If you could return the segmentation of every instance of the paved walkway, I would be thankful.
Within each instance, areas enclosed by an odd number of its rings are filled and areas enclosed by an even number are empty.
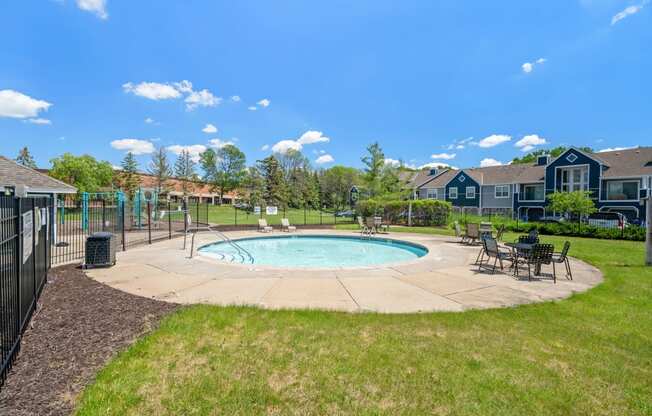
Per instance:
[[[267,308],[309,308],[346,311],[374,311],[388,313],[439,311],[461,311],[469,309],[502,307],[565,298],[576,292],[582,292],[602,282],[602,275],[596,268],[577,260],[571,260],[574,281],[565,279],[563,266],[557,268],[558,274],[557,285],[550,276],[530,281],[526,278],[518,280],[508,274],[497,273],[493,275],[473,265],[480,247],[458,245],[453,237],[396,233],[391,233],[388,237],[415,242],[428,247],[429,253],[420,259],[399,265],[344,269],[283,269],[251,265],[227,264],[199,255],[189,258],[189,249],[183,250],[183,239],[168,240],[118,253],[118,264],[112,268],[88,270],[87,274],[93,279],[129,293],[177,303],[206,303],[222,305],[255,305]],[[325,234],[354,235],[350,232],[327,230],[300,230],[300,234]],[[204,233],[197,236],[199,246],[217,239],[214,235]],[[227,233],[232,239],[261,234],[247,231]],[[544,273],[551,272],[550,266],[544,266]]]

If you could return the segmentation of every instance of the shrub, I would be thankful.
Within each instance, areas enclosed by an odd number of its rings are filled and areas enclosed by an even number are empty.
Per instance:
[[[439,226],[447,224],[452,208],[449,202],[437,200],[421,200],[407,201],[403,200],[385,201],[379,201],[371,199],[360,201],[356,206],[356,212],[363,217],[369,217],[378,215],[383,216],[385,220],[393,224],[407,224],[410,202],[412,205],[412,225],[418,225]]]

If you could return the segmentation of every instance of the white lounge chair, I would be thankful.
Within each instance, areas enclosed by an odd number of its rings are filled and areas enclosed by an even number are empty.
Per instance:
[[[371,229],[366,225],[362,216],[358,216],[357,218],[358,220],[358,224],[360,228],[360,233],[363,235],[371,235],[372,233],[372,229]]]
[[[294,232],[297,230],[296,226],[294,226],[290,225],[289,219],[285,218],[282,218],[281,221],[281,231]]]
[[[261,232],[271,232],[273,231],[273,227],[269,226],[267,223],[266,219],[262,219],[262,218],[258,220],[258,226],[259,224],[258,231]]]

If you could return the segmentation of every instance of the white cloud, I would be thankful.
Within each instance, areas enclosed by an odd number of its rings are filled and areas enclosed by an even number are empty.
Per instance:
[[[296,140],[288,139],[280,141],[272,146],[272,151],[276,153],[286,153],[289,149],[300,151],[303,147],[305,145],[317,143],[327,142],[331,141],[329,137],[324,136],[322,132],[318,131],[309,130],[302,134],[301,137]]]
[[[478,146],[484,148],[489,148],[511,140],[511,136],[499,134],[494,134],[482,139],[478,142]]]
[[[455,153],[451,154],[447,153],[441,153],[437,154],[433,154],[431,155],[431,159],[437,159],[450,160],[455,158],[456,156],[456,154]]]
[[[460,150],[465,148],[465,145],[461,144],[459,144],[455,146],[455,150],[456,149]]]
[[[154,146],[151,142],[147,140],[135,139],[121,139],[119,140],[114,140],[110,143],[112,148],[119,150],[123,150],[127,152],[132,152],[134,155],[149,154],[154,152]]]
[[[0,117],[19,118],[26,118],[37,117],[40,111],[46,111],[52,104],[42,100],[35,99],[16,91],[7,89],[8,90],[0,90]]]
[[[241,101],[241,97],[237,95],[233,95],[235,96],[231,96],[230,99],[234,102],[239,102]]]
[[[233,145],[234,141],[223,140],[219,138],[216,138],[209,140],[209,146],[218,149],[223,147],[227,145]]]
[[[250,106],[249,105],[248,110],[252,111],[256,111],[257,109],[258,108],[254,106]]]
[[[222,98],[214,96],[209,90],[205,89],[199,91],[193,91],[186,97],[185,101],[187,110],[191,111],[195,109],[200,106],[205,107],[213,107],[219,104],[222,100]]]
[[[185,93],[191,93],[193,90],[193,83],[187,80],[181,80],[183,81],[173,83],[174,87],[180,92]]]
[[[124,91],[139,96],[152,100],[156,100],[175,99],[180,97],[181,95],[180,91],[170,84],[166,84],[154,82],[142,82],[135,85],[130,82],[128,82],[122,85]]]
[[[143,121],[147,124],[152,124],[156,121],[155,120],[149,117],[148,117]]]
[[[51,120],[43,118],[32,118],[27,120],[28,123],[40,125],[50,125],[52,124]]]
[[[387,165],[394,167],[398,167],[401,165],[401,161],[396,159],[390,158],[385,158],[384,160],[384,164]]]
[[[324,136],[322,132],[309,130],[304,133],[297,141],[302,145],[317,143],[322,142],[329,142],[331,138]]]
[[[262,151],[266,151],[271,147],[267,144],[266,144],[262,146],[261,149]]]
[[[532,150],[536,146],[546,144],[548,143],[545,138],[540,137],[535,134],[531,135],[527,135],[525,136],[514,144],[515,147],[520,148],[521,151],[526,152]]]
[[[326,154],[322,155],[315,160],[315,163],[319,164],[323,164],[330,163],[334,162],[334,158],[329,154]]]
[[[636,5],[629,6],[612,17],[611,22],[612,26],[624,19],[639,12],[649,2],[646,0],[641,3]]]
[[[547,61],[547,59],[542,57],[538,59],[534,62],[527,62],[523,64],[522,65],[521,67],[524,73],[531,73],[534,69],[536,64],[537,65],[541,65]]]
[[[458,168],[449,164],[441,162],[431,162],[418,166],[418,169],[433,168],[441,168],[439,169],[445,168],[458,169]]]
[[[199,155],[208,149],[206,146],[199,144],[193,145],[186,145],[188,146],[181,145],[177,145],[167,146],[167,150],[173,153],[178,156],[185,150],[190,154],[191,158],[194,162],[198,162],[200,158]]]
[[[217,133],[218,130],[217,127],[212,124],[208,123],[202,130],[202,132],[209,134]]]
[[[108,14],[106,10],[106,0],[76,0],[77,6],[82,10],[90,12],[94,14],[98,17],[102,19],[108,19]]]
[[[214,95],[207,88],[200,91],[193,91],[193,84],[187,80],[182,81],[170,83],[144,82],[137,84],[130,82],[123,84],[123,89],[126,93],[130,93],[152,100],[159,100],[176,99],[181,97],[186,94],[185,102],[187,111],[191,111],[201,106],[206,107],[212,107],[218,105],[223,99]]]
[[[257,102],[258,105],[265,108],[266,107],[268,107],[271,103],[271,101],[269,99],[265,98]]]
[[[503,165],[503,163],[495,159],[491,158],[483,158],[480,163],[480,167],[499,166]]]
[[[288,139],[286,140],[282,140],[278,142],[272,146],[272,151],[275,153],[281,153],[283,154],[288,152],[288,150],[295,150],[300,151],[303,146],[299,142],[295,140]]]
[[[617,151],[632,149],[638,147],[636,146],[630,146],[628,147],[619,147],[607,148],[599,150],[598,149],[598,153],[606,152]]]

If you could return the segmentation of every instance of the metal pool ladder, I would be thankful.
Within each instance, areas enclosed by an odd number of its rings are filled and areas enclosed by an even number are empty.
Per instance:
[[[193,258],[194,250],[194,245],[195,237],[198,231],[208,231],[213,233],[217,235],[225,242],[233,247],[241,258],[243,263],[248,261],[249,265],[254,263],[254,259],[252,255],[245,249],[238,244],[220,231],[215,229],[210,226],[203,227],[195,227],[187,231],[192,232],[190,258]],[[184,249],[185,247],[185,236],[184,238]]]

